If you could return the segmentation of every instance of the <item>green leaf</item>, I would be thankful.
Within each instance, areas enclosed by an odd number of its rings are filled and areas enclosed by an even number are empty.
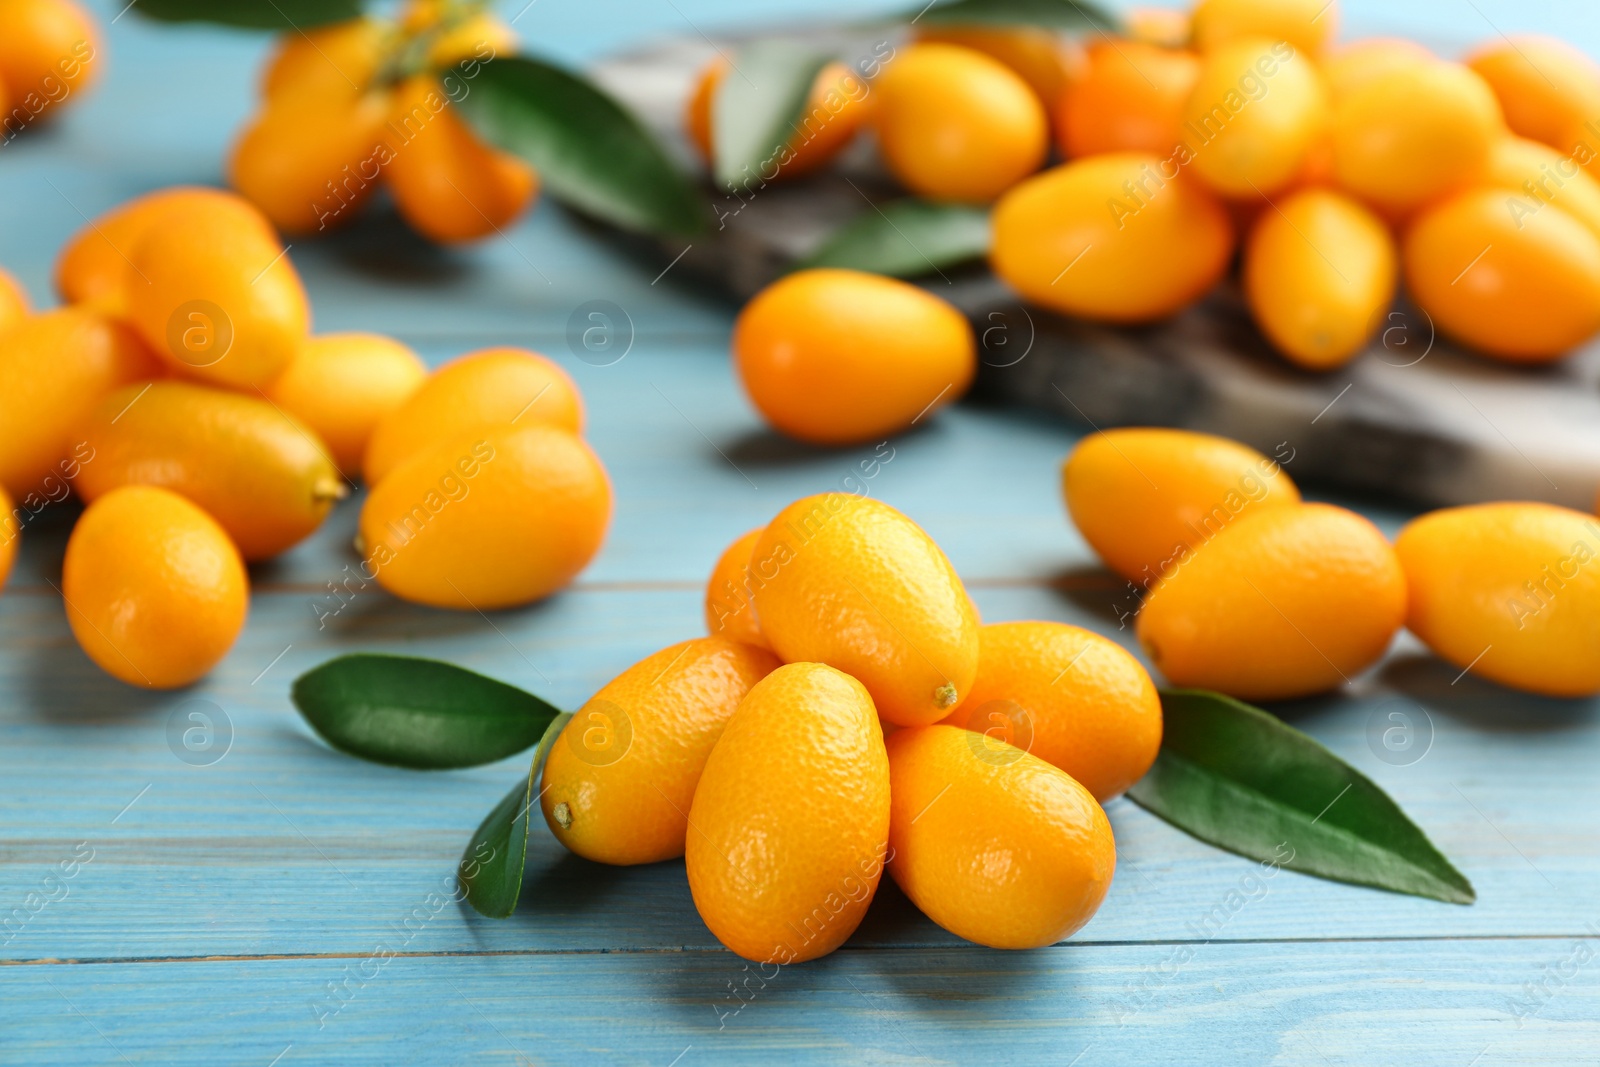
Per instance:
[[[1023,25],[1070,31],[1119,32],[1119,19],[1091,0],[952,0],[952,2],[936,2],[925,10],[908,12],[907,19],[921,25],[954,26]]]
[[[559,710],[525,691],[451,664],[422,658],[373,654],[354,654],[332,659],[295,679],[290,698],[315,731],[332,746],[357,757],[384,764],[421,769],[460,768],[495,762],[535,745]]]
[[[957,204],[942,204],[910,198],[871,208],[836,230],[815,253],[805,259],[798,267],[843,267],[901,277],[913,277],[987,255],[990,243],[989,209]]]
[[[507,56],[483,63],[457,103],[468,122],[487,141],[532,163],[551,195],[574,208],[624,228],[647,233],[693,235],[705,228],[706,206],[689,181],[635,117],[610,96],[582,76],[527,56]]]
[[[1197,690],[1163,691],[1164,739],[1154,767],[1127,795],[1137,803],[1191,835],[1229,851],[1324,878],[1468,905],[1476,899],[1474,889],[1382,789],[1313,739],[1262,710],[1217,693]]]
[[[507,918],[514,912],[520,895],[527,853],[530,811],[537,798],[535,789],[540,769],[551,746],[573,714],[561,713],[549,724],[534,754],[526,781],[518,783],[480,824],[469,843],[458,868],[459,881],[467,900],[479,913],[491,918]]]
[[[713,151],[716,181],[729,189],[761,181],[761,175],[783,162],[777,158],[799,127],[812,84],[831,57],[818,49],[790,39],[762,39],[741,46],[718,87],[713,107]]]
[[[138,0],[132,7],[136,12],[150,19],[175,22],[204,22],[246,28],[279,31],[310,28],[354,19],[362,14],[363,0]]]

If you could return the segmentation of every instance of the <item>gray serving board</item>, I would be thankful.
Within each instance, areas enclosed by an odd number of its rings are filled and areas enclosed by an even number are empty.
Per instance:
[[[1060,316],[1025,304],[981,265],[931,273],[920,282],[968,313],[982,342],[977,396],[1043,410],[1084,426],[1165,425],[1225,434],[1272,454],[1292,450],[1294,472],[1300,481],[1393,497],[1422,506],[1503,499],[1534,499],[1593,511],[1600,482],[1600,344],[1592,344],[1552,367],[1513,367],[1464,352],[1438,337],[1427,315],[1401,302],[1379,326],[1368,350],[1347,366],[1325,373],[1305,373],[1273,354],[1250,322],[1237,292],[1226,285],[1197,307],[1167,322],[1140,328],[1108,327]],[[866,136],[829,173],[736,196],[714,192],[721,226],[691,243],[665,241],[650,248],[664,266],[708,278],[738,297],[748,297],[819,247],[834,229],[877,203],[903,195],[883,173]],[[669,40],[606,60],[593,70],[599,80],[640,115],[683,160],[700,167],[683,134],[680,118],[697,70],[719,52],[735,54],[737,40],[694,37]],[[832,47],[842,56],[869,55],[882,40],[903,48],[896,31],[809,29],[796,34]]]

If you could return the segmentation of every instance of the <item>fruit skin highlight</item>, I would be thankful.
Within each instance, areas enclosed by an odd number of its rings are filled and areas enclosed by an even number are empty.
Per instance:
[[[368,573],[394,595],[418,603],[459,610],[487,610],[529,603],[549,595],[569,583],[597,554],[610,522],[613,494],[604,468],[587,444],[570,432],[533,422],[526,425],[467,434],[438,443],[406,459],[370,491],[360,517],[360,536]]]
[[[543,773],[540,801],[545,819],[555,837],[573,853],[597,862],[622,865],[657,862],[684,854],[690,807],[705,763],[726,724],[750,688],[780,665],[770,652],[721,637],[707,637],[680,642],[643,659],[605,685],[575,713],[551,749]]]
[[[979,654],[978,620],[959,576],[934,541],[904,514],[876,500],[839,493],[826,493],[800,499],[781,511],[763,533],[753,553],[757,613],[768,642],[782,661],[818,661],[848,673],[865,685],[884,721],[904,726],[931,723],[947,716],[967,694],[977,671]]]
[[[798,271],[761,290],[738,315],[732,343],[736,369],[750,401],[773,426],[790,436],[821,446],[877,441],[904,430],[965,393],[977,372],[976,343],[969,321],[950,304],[909,283],[859,271],[826,268]]]
[[[1157,428],[1126,428],[1099,432],[1085,437],[1063,463],[1062,488],[1069,515],[1081,534],[1108,567],[1144,588],[1152,586],[1241,514],[1300,501],[1298,488],[1277,462],[1247,446],[1219,436],[1184,430]]]
[[[156,485],[170,490],[200,506],[226,530],[246,560],[263,560],[283,552],[313,533],[347,489],[332,461],[310,430],[263,399],[206,386],[171,380],[128,386],[106,396],[85,421],[81,433],[95,457],[84,464],[76,484],[80,494],[91,503],[126,484]]]
[[[1242,514],[1148,594],[1137,622],[1137,636],[1159,670],[1176,687],[1213,689],[1246,700],[1286,699],[1334,689],[1381,658],[1406,617],[1406,580],[1394,551],[1377,527],[1355,513],[1327,504],[1302,504]]]
[[[730,950],[750,960],[785,964],[814,959],[833,951],[855,931],[873,897],[887,857],[890,822],[890,775],[881,727],[866,689],[851,676],[818,663],[791,663],[778,668],[752,688],[731,717],[704,767],[689,816],[685,867],[696,908],[710,930]]]
[[[1401,530],[1394,546],[1407,580],[1409,599],[1406,626],[1435,653],[1458,668],[1510,687],[1554,697],[1584,697],[1600,691],[1600,658],[1594,654],[1600,631],[1600,525],[1592,515],[1542,503],[1503,502],[1441,509],[1418,517]]]
[[[1066,772],[1103,804],[1139,780],[1155,760],[1162,736],[1161,700],[1148,674],[1133,656],[1114,642],[1088,630],[1056,622],[1026,621],[992,624],[980,628],[980,666],[969,697],[942,723],[978,732],[980,751],[993,754],[1004,744],[1020,748]]]
[[[1116,855],[1112,831],[1104,812],[1086,789],[1065,772],[1023,751],[1001,744],[985,750],[974,745],[970,731],[937,725],[897,731],[887,739],[892,803],[889,870],[896,883],[927,916],[950,932],[988,947],[1006,949],[1037,948],[1056,943],[1082,927],[1101,905],[1114,874]]]
[[[243,627],[248,605],[248,584],[243,562],[224,530],[200,508],[172,492],[153,486],[127,486],[108,493],[86,508],[68,540],[61,584],[73,633],[88,656],[107,673],[131,685],[159,689],[182,687],[202,677],[228,652]]]

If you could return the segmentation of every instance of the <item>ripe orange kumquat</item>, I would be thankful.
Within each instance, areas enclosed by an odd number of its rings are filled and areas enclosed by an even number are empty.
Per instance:
[[[1147,154],[1113,153],[1070,162],[1030,179],[1010,190],[994,208],[991,263],[996,273],[1023,296],[1047,308],[1092,319],[1133,323],[1168,317],[1201,297],[1223,277],[1235,245],[1229,216],[1208,190],[1180,171],[1174,161]]]
[[[6,130],[14,132],[19,125],[52,118],[57,107],[70,103],[76,95],[89,89],[99,77],[99,34],[92,15],[75,0],[0,0],[0,102],[9,102],[5,110]]]
[[[576,854],[597,862],[624,865],[656,862],[683,855],[689,830],[688,815],[706,761],[731,716],[752,687],[780,665],[768,651],[718,636],[683,641],[644,658],[604,686],[574,714],[551,749],[543,772],[540,801],[546,822],[558,840]]]
[[[781,511],[763,533],[751,557],[763,580],[755,590],[757,613],[768,643],[784,662],[815,661],[843,670],[864,683],[884,721],[900,725],[921,725],[942,719],[966,697],[979,666],[979,624],[962,582],[938,545],[903,513],[876,500],[844,493],[825,493],[797,500]]]
[[[18,520],[11,499],[0,486],[0,591],[4,587],[13,565],[20,542],[20,530]]]
[[[1057,138],[1066,157],[1073,158],[1122,151],[1149,152],[1166,158],[1180,142],[1184,107],[1200,73],[1200,60],[1190,52],[1135,40],[1117,41],[1106,40],[1093,43],[1088,47],[1086,69],[1056,98],[1055,115]]]
[[[891,799],[889,872],[899,887],[934,922],[963,938],[994,948],[1023,949],[1049,946],[1079,929],[1094,915],[1109,889],[1117,860],[1112,830],[1101,807],[1084,787],[1059,768],[1009,745],[975,743],[973,733],[941,725],[899,730],[887,739]]]
[[[709,633],[767,649],[769,644],[761,632],[754,601],[754,587],[750,570],[754,549],[765,528],[757,527],[736,538],[719,557],[707,585],[704,609]]]
[[[371,489],[361,511],[359,536],[367,570],[384,588],[405,600],[467,612],[508,607],[540,600],[568,584],[598,553],[611,519],[612,493],[608,475],[593,451],[577,435],[538,421],[513,426],[486,428],[443,439],[408,456]]]
[[[1023,26],[1002,27],[962,26],[922,28],[917,29],[915,41],[955,45],[983,53],[999,61],[1023,78],[1035,92],[1046,109],[1052,109],[1069,83],[1082,76],[1087,59],[1079,41],[1049,29]]]
[[[1283,700],[1336,688],[1381,658],[1406,617],[1406,581],[1392,546],[1366,518],[1329,504],[1300,504],[1254,511],[1233,521],[1161,582],[1146,598],[1137,623],[1137,636],[1159,670],[1173,685],[1217,690],[1246,700]]]
[[[363,333],[336,333],[309,338],[288,368],[264,390],[268,398],[290,415],[305,423],[326,446],[333,460],[348,479],[359,476],[366,447],[377,425],[407,400],[426,381],[428,370],[412,349],[386,336]]]
[[[1443,333],[1489,355],[1514,362],[1539,363],[1559,358],[1600,329],[1600,240],[1586,224],[1553,203],[1513,214],[1506,190],[1485,188],[1461,193],[1428,209],[1410,226],[1403,240],[1403,267],[1409,292]]]
[[[1575,127],[1600,119],[1600,64],[1567,42],[1545,35],[1519,35],[1495,39],[1465,60],[1467,65],[1485,79],[1498,99],[1507,124],[1514,133],[1545,144],[1563,153],[1570,151],[1574,143],[1567,139]]]
[[[1310,189],[1288,196],[1262,215],[1251,233],[1244,254],[1244,288],[1254,320],[1276,349],[1292,361],[1311,370],[1327,370],[1349,361],[1361,351],[1393,300],[1398,272],[1398,248],[1385,223],[1357,201],[1333,190]]]
[[[1336,103],[1377,75],[1400,66],[1420,64],[1435,60],[1435,56],[1420,44],[1401,38],[1369,38],[1355,41],[1336,50],[1320,66],[1331,99]]]
[[[362,471],[369,486],[375,486],[406,457],[439,442],[486,429],[514,428],[539,422],[580,434],[585,420],[583,403],[575,382],[556,362],[538,353],[514,347],[494,347],[467,353],[441,366],[377,423],[367,445]]]
[[[1336,0],[1199,0],[1190,15],[1193,45],[1202,52],[1245,38],[1261,38],[1286,42],[1296,51],[1311,57],[1318,55],[1337,30],[1338,8]]]
[[[464,242],[492,235],[511,223],[532,201],[540,188],[537,172],[519,158],[486,145],[461,121],[436,75],[417,75],[398,86],[389,120],[390,154],[384,173],[403,217],[422,234],[440,242]]]
[[[106,395],[124,384],[161,375],[161,364],[130,328],[87,308],[59,308],[24,319],[0,335],[0,485],[20,502],[35,495],[58,500],[65,492],[59,480],[71,477],[84,455],[79,427]]]
[[[885,66],[874,84],[878,98],[872,118],[888,170],[912,192],[934,200],[987,203],[1041,166],[1049,149],[1048,119],[1039,98],[1021,77],[1004,64],[980,52],[950,44],[928,43],[910,45]]]
[[[31,311],[31,304],[26,292],[19,282],[8,272],[0,268],[0,333],[24,320]]]
[[[79,432],[95,459],[84,465],[75,485],[88,502],[129,484],[159,485],[201,506],[226,530],[245,558],[254,561],[274,557],[310,535],[347,491],[331,459],[310,430],[261,397],[175,380],[129,385],[104,397],[82,422]]]
[[[1383,212],[1396,216],[1404,215],[1473,180],[1485,165],[1495,140],[1505,133],[1499,104],[1482,76],[1458,64],[1434,60],[1426,62],[1403,63],[1372,74],[1340,99],[1333,110],[1333,172],[1338,185]]]
[[[92,503],[80,517],[68,541],[62,573],[62,588],[72,631],[87,655],[106,672],[131,685],[157,690],[189,685],[209,671],[230,649],[244,625],[248,602],[247,576],[242,560],[222,528],[201,509],[173,492],[152,486],[126,486]]]
[[[170,211],[176,212],[172,219],[181,219],[190,207],[200,205],[233,212],[240,226],[257,227],[265,240],[276,240],[268,220],[251,204],[227,192],[210,187],[176,186],[139,196],[95,218],[79,230],[58,252],[54,274],[55,288],[64,301],[73,304],[89,304],[115,316],[128,315],[129,259],[145,235]],[[182,225],[172,220],[161,225]]]
[[[752,403],[773,426],[794,438],[821,445],[840,445],[872,441],[906,429],[965,394],[976,372],[976,342],[968,319],[941,298],[908,283],[867,272],[826,268],[797,271],[768,286],[745,306],[735,325],[732,346],[737,373]]]
[[[786,964],[818,958],[838,948],[859,925],[875,893],[889,852],[890,774],[881,727],[868,691],[853,677],[820,663],[795,662],[779,667],[752,687],[731,717],[706,762],[693,796],[686,847],[687,876],[696,908],[710,930],[730,950],[750,960]]]
[[[1185,430],[1156,428],[1119,428],[1086,436],[1067,458],[1062,471],[1063,496],[1074,525],[1109,568],[1147,589],[1158,583],[1242,514],[1300,502],[1299,490],[1278,462],[1253,449],[1227,438]]]
[[[1199,73],[1182,112],[1187,144],[1193,151],[1192,170],[1220,195],[1238,198],[1261,198],[1277,193],[1297,177],[1328,126],[1328,103],[1321,77],[1308,56],[1279,40],[1244,36],[1220,43],[1204,54]]]
[[[980,755],[1001,756],[1000,743],[1023,749],[1068,773],[1102,803],[1121,793],[1144,775],[1156,758],[1162,735],[1162,715],[1158,693],[1145,670],[1132,655],[1115,643],[1088,630],[1055,622],[1026,621],[991,624],[981,627],[979,669],[970,694],[944,723],[977,732]]]
[[[152,216],[128,256],[132,272],[125,293],[129,317],[148,343],[176,371],[211,383],[237,389],[252,389],[270,382],[290,364],[308,336],[311,312],[304,288],[282,245],[256,211],[237,198],[195,197],[172,202]]]
[[[1455,666],[1510,687],[1557,697],[1581,697],[1600,692],[1600,661],[1590,653],[1600,620],[1600,534],[1595,516],[1543,503],[1504,502],[1442,509],[1418,517],[1401,530],[1395,546],[1409,586],[1407,625],[1430,649]]]

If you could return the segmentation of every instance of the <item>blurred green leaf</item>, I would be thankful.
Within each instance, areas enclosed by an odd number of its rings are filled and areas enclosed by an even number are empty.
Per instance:
[[[363,0],[137,0],[132,9],[143,16],[154,20],[176,22],[203,22],[246,28],[282,31],[310,28],[354,19],[363,13]]]
[[[1156,765],[1126,794],[1140,805],[1196,838],[1253,859],[1324,878],[1462,904],[1473,903],[1476,891],[1386,793],[1315,740],[1264,711],[1218,693],[1196,690],[1163,691],[1164,735]]]
[[[989,209],[966,205],[937,203],[909,198],[870,208],[832,233],[822,246],[803,261],[799,267],[843,267],[899,277],[913,277],[986,256],[990,243]]]
[[[482,64],[457,104],[473,128],[488,141],[537,167],[545,188],[560,201],[597,218],[631,230],[657,234],[693,235],[703,230],[707,216],[703,200],[649,132],[623,106],[583,76],[527,56],[507,56]]]
[[[953,0],[947,3],[938,2],[926,8],[907,12],[906,19],[919,25],[938,26],[957,26],[1024,25],[1067,31],[1090,31],[1119,32],[1120,20],[1098,4],[1087,0]]]
[[[763,172],[782,162],[778,155],[796,134],[815,77],[832,57],[813,47],[790,39],[763,39],[740,46],[717,90],[712,109],[714,175],[719,185],[731,188],[760,181]]]

